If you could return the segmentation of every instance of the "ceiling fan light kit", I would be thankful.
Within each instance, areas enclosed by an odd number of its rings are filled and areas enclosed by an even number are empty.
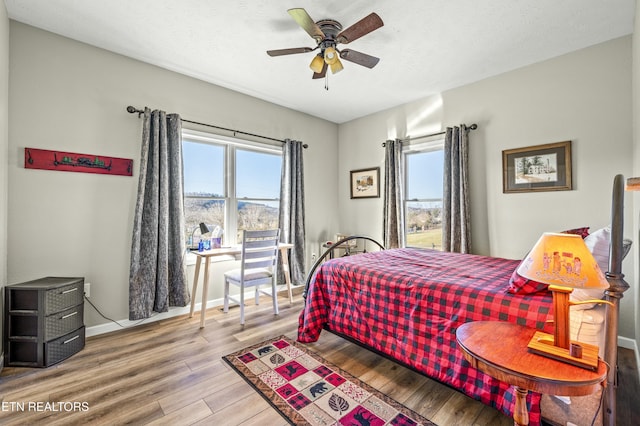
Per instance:
[[[326,77],[327,67],[334,74],[344,69],[340,58],[371,69],[379,62],[379,58],[349,49],[338,50],[337,45],[349,43],[383,26],[383,21],[376,13],[372,13],[346,29],[342,31],[342,25],[335,20],[327,19],[315,22],[302,7],[287,10],[290,15],[316,42],[316,48],[307,47],[272,50],[266,51],[269,56],[278,56],[310,52],[320,49],[319,53],[311,60],[310,67],[314,73],[312,78],[316,79]]]
[[[310,68],[316,73],[321,73],[324,66],[325,65],[325,61],[322,55],[318,54],[313,59],[310,65]]]
[[[334,47],[329,47],[325,49],[324,58],[325,62],[330,65],[331,65],[339,61],[336,50]]]
[[[336,58],[336,60],[332,63],[329,64],[330,67],[333,74],[335,74],[343,69],[343,66],[341,62]]]

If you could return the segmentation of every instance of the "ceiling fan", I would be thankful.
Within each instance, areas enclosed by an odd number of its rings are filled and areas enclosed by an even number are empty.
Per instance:
[[[334,74],[342,70],[343,66],[339,58],[367,67],[372,68],[379,62],[379,58],[349,49],[338,50],[336,45],[349,43],[383,26],[383,21],[376,13],[372,13],[344,30],[339,22],[331,19],[326,19],[315,22],[303,8],[295,8],[287,10],[291,17],[318,43],[315,48],[306,47],[271,50],[267,51],[268,55],[273,57],[292,54],[305,53],[321,49],[312,61],[309,67],[314,71],[313,78],[324,78],[329,67]]]

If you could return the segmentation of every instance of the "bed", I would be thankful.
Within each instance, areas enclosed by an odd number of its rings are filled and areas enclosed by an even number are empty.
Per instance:
[[[508,321],[550,332],[552,326],[548,321],[553,318],[552,299],[550,292],[536,290],[523,293],[514,288],[514,272],[521,260],[416,249],[400,248],[375,251],[334,259],[321,263],[322,257],[311,270],[304,294],[306,302],[299,319],[298,340],[304,343],[316,341],[325,329],[367,347],[427,376],[433,378],[509,415],[513,412],[515,397],[512,387],[473,368],[464,358],[456,343],[455,332],[458,326],[468,321],[491,320]],[[613,308],[594,307],[592,312],[585,311],[575,316],[572,331],[597,340],[603,347],[600,355],[611,365],[616,365],[618,301],[627,287],[621,272],[622,248],[622,209],[623,183],[620,175],[615,178],[607,274],[610,286],[605,295],[614,304]],[[575,423],[567,413],[572,407],[564,401],[546,401],[551,419],[541,409],[542,395],[530,392],[527,399],[531,424],[540,424],[543,418],[557,424]],[[615,375],[612,371],[608,376],[609,383],[603,396],[605,410],[601,420],[606,424],[615,424]],[[586,405],[600,405],[598,396],[587,398]]]

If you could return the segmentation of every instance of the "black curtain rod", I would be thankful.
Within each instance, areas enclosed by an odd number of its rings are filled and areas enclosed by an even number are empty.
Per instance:
[[[440,131],[442,132],[438,132],[430,134],[419,136],[418,137],[401,139],[400,141],[403,142],[408,141],[425,138],[435,136],[446,134],[446,131]],[[466,128],[467,131],[472,130],[476,130],[478,127],[476,123],[472,124]],[[382,146],[383,147],[387,146],[386,145],[383,141]]]
[[[202,126],[214,128],[231,132],[235,134],[240,134],[274,141],[282,143],[286,141],[274,138],[251,133],[241,131],[218,126],[210,124],[193,121],[181,118],[181,121]],[[144,115],[144,110],[138,109],[132,106],[127,106],[127,112],[132,113],[137,113],[139,119],[143,113]],[[308,144],[303,144],[303,148],[308,148]]]

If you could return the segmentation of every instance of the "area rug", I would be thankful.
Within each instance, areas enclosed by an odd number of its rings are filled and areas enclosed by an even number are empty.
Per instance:
[[[430,421],[373,388],[347,372],[328,362],[301,344],[284,336],[280,336],[246,348],[223,357],[223,359],[263,396],[273,407],[277,409],[291,425],[367,425],[371,426],[388,425],[436,425]]]

